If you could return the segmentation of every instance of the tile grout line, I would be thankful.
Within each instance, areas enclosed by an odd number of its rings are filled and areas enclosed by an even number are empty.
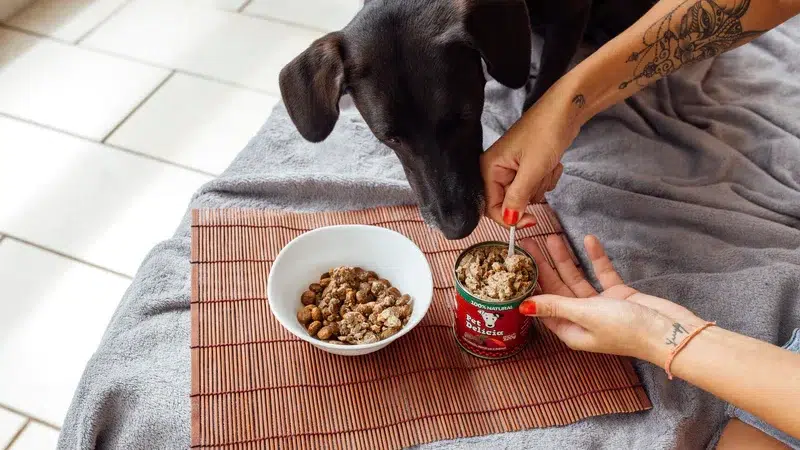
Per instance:
[[[237,8],[235,12],[237,13],[241,13],[251,4],[253,0],[247,0],[238,8]]]
[[[59,431],[61,430],[61,427],[47,421],[40,419],[15,408],[14,408],[0,402],[0,408],[7,411],[26,418],[35,423],[37,423]]]
[[[100,141],[101,143],[106,144],[106,141],[131,117],[146,103],[175,75],[175,71],[173,70],[162,80],[137,104],[123,117],[121,121],[116,124]]]
[[[101,20],[93,26],[86,32],[74,41],[74,45],[78,46],[85,39],[95,31],[99,28],[104,25],[121,11],[132,3],[132,0],[125,0],[122,4],[118,5],[110,14]]]
[[[284,25],[311,31],[327,34],[336,31],[317,27],[310,25],[304,24],[267,15],[250,13],[242,12],[238,13],[244,16],[277,23]]]
[[[126,55],[82,45],[77,46],[70,42],[39,33],[20,28],[15,26],[0,22],[0,28],[5,28],[19,33],[46,40],[66,45],[92,53],[108,56],[162,70],[173,71],[177,73],[195,77],[233,87],[275,97],[280,96],[279,92],[249,86],[239,83],[214,77],[200,73],[182,69],[172,68]]]
[[[171,69],[177,73],[202,79],[208,81],[210,81],[225,85],[230,87],[247,90],[264,95],[268,95],[274,97],[280,97],[280,93],[281,92],[252,87],[236,82],[215,78],[215,77],[200,73],[182,69]],[[125,56],[115,54],[108,52],[108,56],[124,57]],[[150,64],[150,63],[143,61],[131,60],[143,64]],[[99,50],[95,50],[85,47],[79,47],[89,50],[103,52]],[[167,69],[165,66],[161,68]]]
[[[19,242],[62,257],[94,268],[115,275],[122,277],[129,280],[133,280],[132,276],[99,265],[68,254],[33,242],[7,233],[3,231],[8,239]],[[4,407],[7,409],[12,410],[12,409],[4,406],[0,403],[0,407]]]
[[[15,443],[22,434],[25,431],[32,421],[31,417],[27,419],[23,424],[12,437],[7,445],[4,449],[9,450],[13,447]]]
[[[203,175],[216,178],[219,174],[209,172],[179,163],[127,148],[113,144],[99,142],[90,138],[48,125],[44,124],[25,118],[14,116],[0,111],[0,117],[4,117],[38,127],[64,135],[79,139],[83,141],[105,146],[125,153],[157,162],[163,163],[171,166]]]

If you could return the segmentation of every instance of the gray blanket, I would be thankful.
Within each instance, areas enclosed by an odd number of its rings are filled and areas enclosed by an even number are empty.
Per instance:
[[[747,46],[678,73],[589,121],[564,159],[565,175],[549,199],[574,243],[580,243],[587,232],[599,235],[625,279],[641,291],[673,299],[721,326],[780,345],[800,321],[800,17]],[[65,421],[59,448],[171,449],[188,447],[190,422],[189,284],[189,224],[186,216],[173,237],[155,247],[146,258],[118,308],[95,355],[88,364]],[[414,202],[396,156],[376,141],[353,108],[344,111],[332,136],[319,146],[302,141],[280,104],[262,129],[222,176],[202,187],[191,202],[190,208],[254,207],[299,210],[357,209]],[[703,448],[724,420],[723,403],[682,381],[667,381],[662,369],[643,363],[636,365],[655,407],[649,412],[595,418],[562,428],[543,429],[430,444],[428,448],[460,448],[479,444],[487,448]],[[489,83],[484,118],[486,146],[498,138],[519,115],[524,94]]]

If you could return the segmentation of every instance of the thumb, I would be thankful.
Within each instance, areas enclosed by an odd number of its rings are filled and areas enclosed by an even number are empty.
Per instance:
[[[546,190],[552,189],[553,179],[557,180],[560,170],[560,165],[557,160],[553,162],[545,160],[539,157],[534,157],[520,162],[519,168],[515,175],[513,180],[506,190],[503,206],[504,215],[504,219],[509,216],[505,211],[517,212],[521,216],[534,196],[542,196]],[[507,223],[507,225],[515,225],[515,223]],[[510,216],[514,217],[513,212]]]
[[[580,323],[585,314],[586,302],[576,298],[553,295],[540,295],[529,298],[522,302],[519,308],[520,312],[524,315],[538,317],[543,317],[562,318],[574,323]]]

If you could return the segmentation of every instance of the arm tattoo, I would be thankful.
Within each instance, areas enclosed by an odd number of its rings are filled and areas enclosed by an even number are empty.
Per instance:
[[[673,323],[672,333],[670,337],[666,339],[665,344],[675,347],[679,344],[682,339],[678,339],[682,335],[688,334],[688,331],[678,322]]]
[[[619,89],[626,89],[631,82],[636,82],[641,86],[648,84],[653,77],[666,76],[684,66],[721,54],[742,42],[760,35],[764,31],[743,31],[741,20],[750,7],[750,0],[686,0],[651,26],[645,33],[642,40],[643,48],[631,54],[626,62],[636,64],[633,76],[619,85]]]
[[[578,94],[572,99],[572,103],[578,108],[576,109],[581,109],[585,106],[586,102],[585,98],[583,94]]]

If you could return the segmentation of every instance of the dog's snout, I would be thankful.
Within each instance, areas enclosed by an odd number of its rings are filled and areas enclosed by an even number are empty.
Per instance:
[[[461,239],[470,235],[477,226],[480,219],[480,213],[476,210],[475,212],[451,214],[443,217],[438,221],[441,232],[447,239],[452,240]]]
[[[449,240],[455,240],[467,237],[475,230],[483,214],[483,184],[477,161],[473,164],[465,164],[459,165],[444,165],[445,170],[433,164],[420,165],[422,170],[409,173],[409,180],[418,198],[420,210],[428,225],[435,227]]]
[[[423,209],[423,214],[431,225],[436,226],[445,237],[450,240],[462,239],[470,235],[476,228],[482,216],[482,195],[478,192],[474,192],[467,195],[457,195],[441,197],[427,205],[428,207]]]

